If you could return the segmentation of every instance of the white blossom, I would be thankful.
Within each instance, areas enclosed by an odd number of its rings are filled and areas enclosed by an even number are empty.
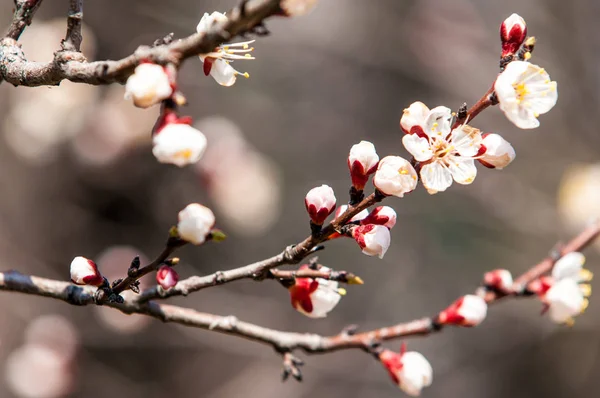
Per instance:
[[[333,189],[327,185],[321,185],[310,190],[305,197],[305,205],[308,213],[313,223],[321,226],[325,220],[334,210],[336,206],[336,198]]]
[[[513,61],[508,64],[505,69],[498,77],[494,85],[495,92],[499,102],[500,109],[504,112],[508,119],[518,127],[524,129],[531,129],[539,126],[538,116],[551,110],[557,102],[558,95],[556,81],[551,81],[547,72],[538,66],[524,61]]]
[[[369,213],[368,216],[360,220],[362,225],[371,224],[382,225],[390,229],[392,229],[396,223],[397,217],[396,213],[394,209],[388,206],[378,206]]]
[[[353,186],[358,190],[362,190],[367,182],[370,174],[374,173],[377,167],[379,160],[379,156],[378,156],[374,146],[371,142],[365,141],[361,141],[360,143],[352,146],[348,158],[348,165],[350,172]]]
[[[376,172],[373,178],[373,183],[377,189],[386,195],[390,195],[399,197],[403,197],[407,193],[412,191],[416,188],[418,180],[417,174],[412,165],[406,160],[398,156],[387,156],[380,161]]]
[[[316,4],[318,0],[282,0],[280,4],[281,8],[287,16],[293,17],[305,15],[312,11]]]
[[[212,52],[199,55],[200,59],[203,63],[203,67],[205,75],[210,75],[219,84],[225,86],[232,86],[236,81],[238,74],[248,78],[249,74],[246,72],[240,72],[233,68],[230,63],[235,60],[254,59],[250,53],[254,48],[249,46],[254,40],[244,42],[223,44],[218,47]],[[197,33],[207,33],[214,23],[225,23],[228,19],[226,15],[215,11],[211,14],[205,13],[201,20],[197,26]]]
[[[132,99],[135,106],[142,108],[146,108],[168,98],[172,95],[173,91],[170,80],[163,66],[149,63],[142,63],[136,67],[134,72],[128,79],[126,85],[125,99]]]
[[[516,156],[515,151],[509,142],[499,135],[491,133],[485,135],[483,138],[482,144],[485,148],[485,152],[478,157],[478,160],[487,167],[491,168],[502,169],[510,164]]]
[[[342,295],[345,295],[345,289],[339,287],[338,281],[333,281],[322,278],[296,278],[295,283],[289,288],[292,305],[296,310],[305,315],[312,318],[323,318],[338,305]],[[321,266],[320,271],[325,272],[330,271],[330,268]],[[309,269],[309,265],[302,265],[299,270]]]
[[[364,209],[350,219],[349,222],[361,221],[369,215],[369,211],[366,209]],[[335,215],[336,218],[343,214],[348,208],[348,205],[342,205],[336,208]]]
[[[445,310],[441,312],[438,317],[440,322],[443,324],[451,324],[471,327],[479,325],[486,317],[487,313],[487,302],[482,298],[475,295],[465,295],[457,300]]]
[[[439,106],[429,111],[426,106],[421,103],[415,103],[404,112],[401,120],[401,124],[405,130],[410,127],[411,134],[406,134],[403,138],[403,143],[406,148],[416,160],[423,163],[420,173],[422,183],[430,194],[444,191],[452,184],[453,180],[460,184],[471,184],[475,178],[477,173],[474,161],[479,152],[482,141],[481,132],[465,124],[452,129],[451,124],[452,115],[450,108]]]
[[[93,285],[98,286],[102,284],[104,280],[98,269],[96,264],[91,260],[81,256],[73,258],[70,268],[70,276],[73,283],[80,285]]]
[[[367,225],[363,225],[356,227],[352,230],[352,235],[361,248],[363,253],[369,256],[378,256],[380,259],[383,258],[389,247],[391,242],[391,236],[388,228],[380,225],[369,224]]]
[[[433,371],[431,366],[427,359],[421,354],[415,351],[395,353],[389,350],[384,350],[379,356],[380,361],[387,370],[393,380],[403,392],[411,396],[419,396],[422,389],[431,385]]]
[[[153,136],[153,148],[152,152],[159,162],[172,164],[181,167],[198,162],[206,149],[207,141],[205,136],[198,130],[187,124],[173,123],[168,123]]]
[[[486,285],[491,288],[497,289],[501,291],[508,291],[512,288],[513,282],[513,278],[511,272],[505,269],[498,269],[488,272],[484,276],[484,281]]]
[[[177,228],[180,238],[196,245],[203,244],[215,223],[215,217],[212,211],[208,208],[197,203],[192,203],[178,213],[178,223]]]

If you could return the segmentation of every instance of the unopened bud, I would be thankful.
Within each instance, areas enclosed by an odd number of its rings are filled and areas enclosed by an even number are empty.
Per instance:
[[[369,178],[370,175],[376,171],[379,159],[374,146],[371,142],[365,141],[361,141],[359,144],[353,145],[350,151],[348,159],[348,165],[350,172],[353,186],[357,191],[362,191]]]
[[[174,269],[167,265],[162,265],[159,269],[156,274],[156,278],[157,282],[163,289],[167,290],[171,288],[177,284],[179,277],[177,273]]]
[[[500,36],[502,44],[502,57],[513,54],[515,54],[523,43],[527,35],[527,27],[523,18],[514,12],[513,14],[506,19],[500,26]]]
[[[485,318],[487,314],[487,303],[483,298],[473,295],[465,295],[457,300],[438,315],[438,321],[442,324],[450,324],[470,327],[479,325]]]
[[[73,258],[70,268],[70,276],[73,283],[80,285],[90,285],[99,286],[104,283],[104,279],[98,270],[97,265],[91,260],[81,256]]]
[[[312,221],[315,225],[322,225],[327,217],[333,212],[336,206],[336,198],[333,189],[327,185],[322,185],[322,186],[311,189],[307,194],[305,198],[305,205],[308,213]]]

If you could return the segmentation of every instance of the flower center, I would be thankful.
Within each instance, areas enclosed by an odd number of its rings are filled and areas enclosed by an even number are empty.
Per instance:
[[[516,93],[517,99],[517,103],[519,104],[523,101],[525,97],[529,92],[524,82],[516,84],[517,83],[513,84],[513,87]]]
[[[192,157],[193,153],[191,149],[185,149],[175,153],[174,156],[176,158],[182,158],[186,160],[188,160]]]

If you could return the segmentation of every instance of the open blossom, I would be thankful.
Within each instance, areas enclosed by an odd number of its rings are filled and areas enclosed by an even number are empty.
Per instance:
[[[457,300],[438,315],[438,319],[441,324],[450,324],[470,327],[479,325],[485,318],[487,314],[487,304],[483,298],[473,295],[465,295]]]
[[[367,182],[370,175],[376,171],[379,159],[374,146],[371,142],[366,141],[362,141],[358,144],[353,145],[350,151],[348,159],[348,166],[350,171],[353,187],[358,190],[363,190],[365,185]]]
[[[402,197],[416,188],[418,180],[417,174],[411,163],[399,156],[387,156],[380,161],[376,172],[373,178],[373,183],[379,191],[386,195]]]
[[[178,223],[177,228],[180,238],[196,245],[199,245],[205,242],[207,236],[211,231],[215,223],[215,217],[212,211],[208,208],[197,203],[191,203],[178,213]]]
[[[388,206],[378,206],[369,213],[368,216],[360,220],[361,224],[364,225],[369,224],[382,225],[390,229],[393,228],[396,223],[397,216],[395,210]]]
[[[210,75],[219,84],[225,86],[232,86],[236,81],[238,74],[248,78],[249,74],[246,72],[240,72],[233,68],[230,63],[235,60],[254,59],[250,53],[254,49],[250,46],[255,40],[237,43],[223,44],[210,53],[202,54],[199,56],[203,64],[203,69],[206,76]],[[208,31],[214,23],[220,23],[227,22],[228,18],[225,14],[216,11],[211,14],[205,13],[201,20],[197,26],[197,33],[204,33]]]
[[[527,36],[527,27],[524,19],[516,13],[514,13],[506,19],[500,26],[500,36],[502,44],[502,57],[516,53]]]
[[[338,282],[328,280],[321,278],[296,278],[294,284],[288,288],[290,294],[292,306],[301,313],[312,318],[323,318],[338,304],[342,296],[346,293],[344,289],[340,288]],[[301,270],[310,268],[310,266],[305,264],[298,268]],[[330,270],[328,267],[321,267],[319,270],[325,272]]]
[[[510,164],[516,156],[515,151],[509,142],[497,134],[490,133],[483,136],[482,146],[485,151],[478,158],[480,163],[489,168],[502,169]]]
[[[70,266],[70,276],[73,283],[80,285],[90,285],[99,286],[104,283],[104,279],[98,270],[97,265],[91,260],[81,256],[79,256],[74,258]]]
[[[586,309],[589,304],[588,298],[591,293],[591,286],[584,282],[589,282],[593,276],[589,270],[583,268],[585,261],[585,257],[580,252],[571,252],[559,259],[554,266],[551,277],[543,277],[531,284],[529,288],[537,293],[542,301],[546,306],[550,317],[554,322],[558,323],[573,324],[573,317],[580,314]]]
[[[176,271],[171,267],[167,265],[162,265],[159,269],[156,274],[156,278],[157,282],[163,289],[167,290],[171,288],[177,284],[179,277]]]
[[[405,352],[404,344],[399,354],[390,350],[384,350],[379,355],[379,359],[388,372],[394,383],[407,394],[411,396],[419,396],[423,388],[431,385],[432,381],[432,368],[430,364],[422,354],[413,351]]]
[[[551,81],[548,74],[543,68],[525,61],[513,61],[508,64],[505,69],[497,78],[494,87],[499,103],[500,109],[504,112],[508,119],[518,127],[524,129],[531,129],[539,126],[538,116],[551,110],[557,102],[558,95],[556,81]]]
[[[502,291],[509,291],[512,287],[513,283],[513,279],[512,275],[509,270],[503,269],[497,269],[492,271],[488,272],[484,275],[484,282],[487,287],[492,289],[496,289]]]
[[[203,133],[189,125],[192,119],[188,117],[179,118],[173,111],[166,110],[159,120],[153,138],[153,147],[152,152],[159,162],[163,163],[172,164],[181,167],[198,162],[204,153],[207,145],[207,140]]]
[[[322,225],[327,217],[333,212],[336,206],[336,198],[333,189],[327,185],[322,185],[319,187],[315,187],[308,192],[305,198],[305,205],[308,213],[313,223],[317,225]]]
[[[361,225],[352,229],[352,236],[359,245],[363,253],[369,256],[377,256],[382,259],[390,246],[391,238],[390,233],[388,228],[381,225],[367,224],[369,225]]]
[[[132,99],[135,106],[142,108],[147,108],[168,98],[173,94],[173,88],[170,79],[163,66],[150,63],[142,63],[136,67],[134,72],[127,80],[126,86],[125,99]]]
[[[482,136],[480,131],[465,124],[453,129],[451,127],[452,112],[448,107],[440,106],[430,110],[422,103],[416,102],[404,111],[401,122],[404,131],[409,131],[402,140],[405,147],[417,161],[422,163],[420,174],[422,183],[430,194],[444,191],[452,184],[453,180],[460,184],[469,184],[473,182],[478,172],[473,161],[479,153],[482,142]]]

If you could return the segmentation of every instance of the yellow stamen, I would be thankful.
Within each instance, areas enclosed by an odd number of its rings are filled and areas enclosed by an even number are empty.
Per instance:
[[[581,310],[581,313],[585,312],[585,311],[589,306],[589,301],[588,299],[584,299],[582,306],[580,312]]]
[[[593,278],[593,274],[590,270],[586,269],[581,269],[579,273],[580,279],[583,281],[588,282],[592,280]]]
[[[573,318],[570,318],[566,320],[565,323],[566,326],[571,327],[573,326],[575,322]]]
[[[361,285],[365,283],[364,282],[361,277],[355,276],[351,278],[349,278],[347,279],[347,283],[350,284],[357,284]]]
[[[580,289],[582,293],[585,297],[587,297],[591,296],[592,290],[592,288],[590,284],[580,284]]]
[[[532,56],[530,52],[526,52],[523,57],[524,57],[524,58],[526,61],[532,58],[530,57]]]
[[[176,158],[182,158],[188,160],[192,157],[193,153],[191,149],[185,149],[175,153],[174,156]]]
[[[246,72],[242,74],[245,78],[249,78],[250,76],[248,72]]]
[[[248,49],[249,47],[249,45],[248,44],[244,44],[243,47],[243,49]]]
[[[339,295],[344,296],[348,293],[347,292],[346,289],[342,288],[339,288],[337,291]]]

